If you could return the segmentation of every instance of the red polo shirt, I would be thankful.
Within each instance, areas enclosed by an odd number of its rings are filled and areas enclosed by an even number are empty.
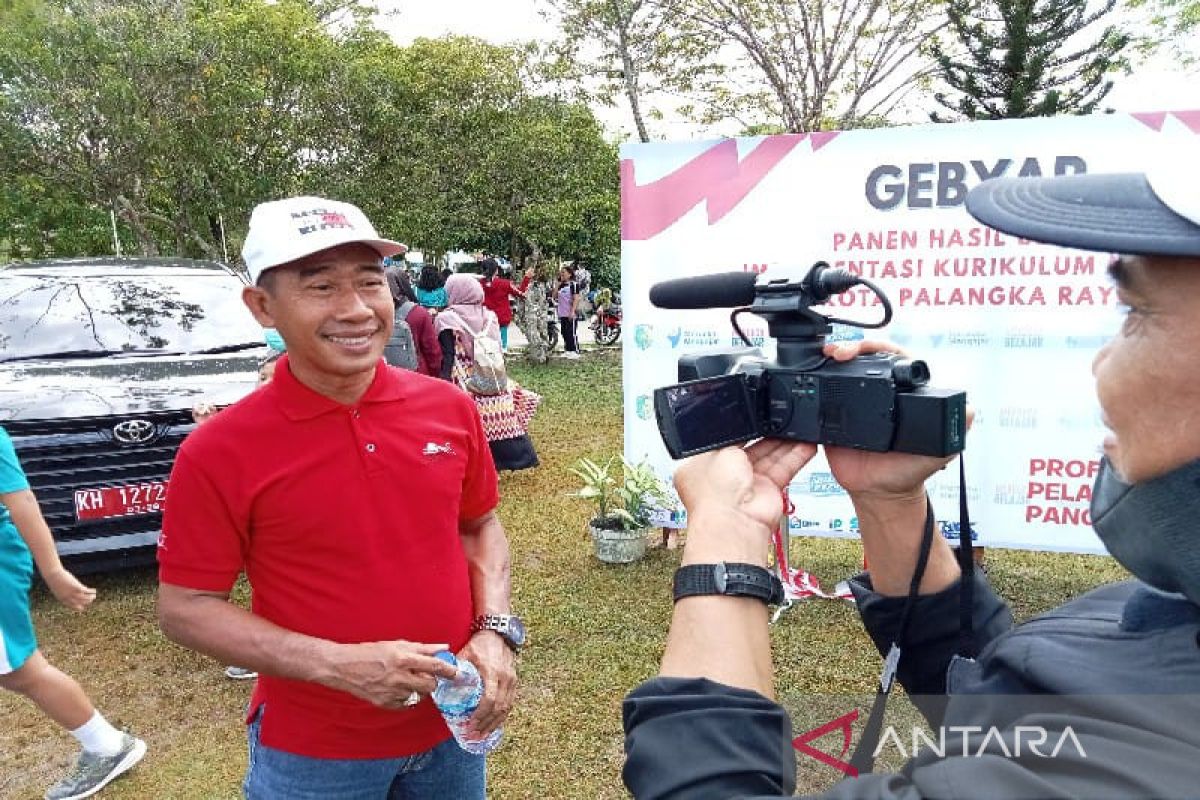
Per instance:
[[[159,556],[161,582],[200,590],[228,591],[243,569],[252,583],[252,612],[288,630],[342,643],[395,640],[448,643],[454,651],[466,644],[474,614],[468,568],[458,531],[459,521],[483,516],[498,504],[496,472],[475,405],[468,396],[449,383],[381,364],[369,389],[355,406],[342,405],[311,390],[292,377],[286,356],[279,361],[273,382],[220,413],[184,440],[171,474]],[[427,750],[450,736],[438,712],[429,699],[412,709],[386,710],[325,686],[263,675],[251,700],[251,716],[262,706],[261,741],[268,746],[304,756],[341,759],[399,757]]]

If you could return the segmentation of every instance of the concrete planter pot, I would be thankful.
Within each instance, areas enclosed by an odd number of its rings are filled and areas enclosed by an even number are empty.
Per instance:
[[[646,552],[648,536],[653,530],[650,526],[629,530],[596,525],[597,520],[592,520],[588,526],[594,543],[596,556],[601,562],[619,564],[635,562],[643,558]]]

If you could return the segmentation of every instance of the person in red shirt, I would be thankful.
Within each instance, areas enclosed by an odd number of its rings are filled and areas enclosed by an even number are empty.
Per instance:
[[[391,331],[393,306],[380,258],[398,252],[399,244],[380,238],[359,208],[321,198],[301,197],[261,204],[253,213],[242,255],[254,284],[244,289],[243,300],[260,324],[276,328],[288,346],[271,383],[224,410],[184,440],[172,471],[160,545],[159,621],[167,638],[210,656],[260,673],[248,710],[249,764],[243,789],[247,798],[484,798],[485,760],[458,747],[429,696],[440,678],[456,672],[433,655],[448,648],[476,665],[484,680],[484,696],[471,722],[480,737],[499,727],[512,707],[516,690],[515,657],[524,627],[510,613],[509,548],[495,511],[498,499],[496,474],[478,413],[470,399],[447,383],[386,365],[380,358]],[[244,570],[253,589],[250,612],[227,601],[234,579]]]
[[[508,328],[513,318],[513,312],[509,301],[509,297],[523,297],[523,290],[516,287],[508,280],[499,276],[499,266],[494,258],[485,258],[482,263],[484,270],[482,284],[484,291],[483,306],[495,313],[499,324],[500,336],[502,349],[507,353],[508,345]]]

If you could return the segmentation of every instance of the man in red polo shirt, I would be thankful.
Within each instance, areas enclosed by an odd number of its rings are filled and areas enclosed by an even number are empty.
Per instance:
[[[451,384],[384,365],[380,357],[392,330],[393,305],[380,260],[403,246],[380,238],[359,208],[319,198],[301,197],[261,204],[253,212],[243,256],[255,285],[245,288],[243,300],[260,324],[277,329],[288,346],[272,383],[232,406],[188,437],[175,460],[160,544],[160,625],[170,639],[222,661],[245,666],[261,674],[249,707],[249,766],[244,787],[247,798],[484,798],[484,759],[459,749],[427,694],[455,670],[433,656],[448,648],[475,663],[485,680],[485,695],[472,723],[481,736],[499,727],[512,706],[516,687],[515,652],[523,640],[523,625],[509,613],[509,553],[505,534],[494,512],[498,499],[496,474],[475,405]],[[244,569],[254,590],[251,612],[226,602],[234,580]]]

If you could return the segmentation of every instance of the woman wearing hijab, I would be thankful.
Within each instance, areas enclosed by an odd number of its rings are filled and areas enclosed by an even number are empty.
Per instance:
[[[418,303],[407,273],[401,268],[389,267],[384,271],[393,299],[398,320],[403,309],[407,313],[403,318],[410,328],[418,360],[417,371],[423,374],[436,377],[441,363],[441,354],[432,317],[427,309]]]
[[[497,470],[517,470],[538,466],[538,459],[528,432],[528,423],[541,400],[540,396],[509,383],[507,389],[497,394],[483,395],[471,393],[467,387],[474,365],[476,337],[486,336],[499,345],[499,324],[495,314],[483,306],[484,291],[478,279],[471,275],[456,274],[447,279],[445,287],[449,306],[434,319],[442,354],[440,375],[442,379],[454,382],[473,397],[478,408]]]

